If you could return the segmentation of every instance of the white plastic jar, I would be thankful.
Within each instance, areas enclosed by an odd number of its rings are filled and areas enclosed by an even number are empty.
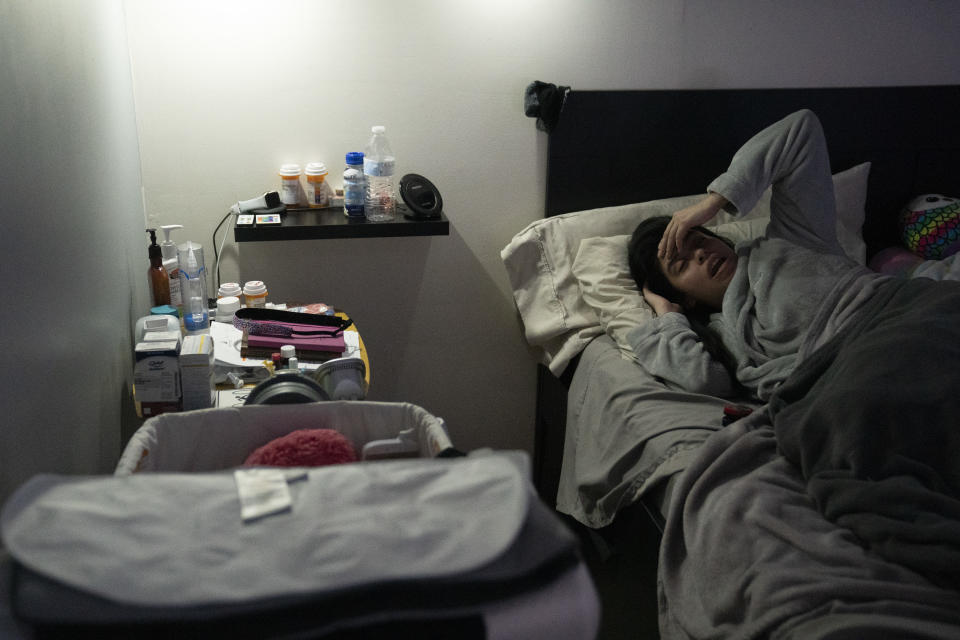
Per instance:
[[[216,318],[217,322],[229,323],[233,322],[235,313],[240,309],[241,305],[239,298],[234,296],[225,296],[217,299]]]
[[[217,295],[218,298],[226,297],[230,297],[230,296],[239,298],[242,294],[242,290],[239,284],[234,282],[220,284]]]

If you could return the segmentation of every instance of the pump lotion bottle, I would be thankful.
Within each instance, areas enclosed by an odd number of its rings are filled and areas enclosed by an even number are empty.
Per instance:
[[[156,242],[156,229],[148,229],[146,231],[150,234],[151,242],[148,248],[148,253],[150,261],[150,266],[148,270],[148,274],[152,303],[153,307],[170,304],[170,290],[169,277],[162,264],[162,255],[160,246]]]

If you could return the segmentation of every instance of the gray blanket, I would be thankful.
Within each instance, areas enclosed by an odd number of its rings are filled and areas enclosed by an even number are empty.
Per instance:
[[[809,492],[828,519],[852,530],[873,552],[922,573],[938,583],[960,589],[960,369],[960,283],[915,279],[888,281],[850,325],[805,361],[771,399],[771,415],[781,453],[802,471]]]
[[[665,638],[789,638],[836,637],[960,638],[960,593],[957,589],[958,554],[958,493],[960,390],[956,368],[960,362],[960,285],[916,280],[909,283],[891,282],[847,328],[804,362],[765,408],[709,437],[675,485],[660,552],[659,574],[661,635]]]

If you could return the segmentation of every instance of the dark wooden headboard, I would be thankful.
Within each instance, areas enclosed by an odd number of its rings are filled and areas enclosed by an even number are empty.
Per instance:
[[[726,168],[734,152],[757,131],[799,108],[810,108],[818,115],[824,127],[834,173],[866,161],[872,161],[864,232],[868,255],[897,243],[896,215],[912,196],[931,192],[960,197],[960,86],[922,86],[910,87],[795,89],[571,91],[549,140],[546,215],[704,192],[708,183]]]
[[[897,215],[912,196],[933,192],[960,198],[960,86],[920,86],[912,87],[794,89],[571,91],[549,140],[546,215],[705,192],[710,181],[726,169],[734,152],[756,132],[797,109],[812,108],[824,126],[834,173],[866,161],[872,162],[864,232],[868,258],[881,249],[898,243]],[[566,414],[566,391],[577,361],[572,362],[559,380],[541,365],[538,369],[538,396],[534,469],[535,482],[543,498],[552,504],[559,474]]]

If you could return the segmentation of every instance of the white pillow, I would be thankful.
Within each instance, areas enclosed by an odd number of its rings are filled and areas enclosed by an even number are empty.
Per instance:
[[[589,238],[629,235],[641,220],[652,216],[669,215],[698,201],[703,195],[699,194],[634,204],[568,213],[535,221],[519,232],[501,252],[528,343],[540,351],[540,359],[557,376],[588,342],[604,331],[600,310],[585,299],[572,268],[582,241]],[[863,221],[869,162],[835,175],[834,183],[838,208],[838,234],[841,244],[850,255],[861,260],[865,250],[859,231]],[[731,217],[724,213],[717,215],[716,224],[733,224],[725,230],[734,241],[761,234],[769,216],[769,192],[751,212],[737,218],[738,222],[730,223]],[[592,303],[604,307],[595,297]],[[602,312],[605,317],[610,317],[605,307]]]
[[[866,246],[861,232],[865,218],[865,207],[869,174],[871,163],[866,162],[834,175],[834,187],[837,212],[837,237],[846,254],[860,264],[866,264]]]
[[[615,341],[623,354],[632,357],[633,353],[626,339],[627,331],[655,317],[653,310],[643,298],[630,273],[627,251],[630,234],[613,236],[589,238],[583,240],[573,265],[573,272],[578,281],[583,300],[596,312],[603,330]]]
[[[641,219],[658,215],[670,215],[677,210],[693,204],[703,196],[686,196],[655,201],[569,213],[535,221],[519,232],[501,252],[528,343],[540,351],[540,360],[556,375],[562,373],[568,363],[595,337],[603,332],[598,315],[584,300],[572,271],[572,265],[582,240],[589,237],[630,234]]]

